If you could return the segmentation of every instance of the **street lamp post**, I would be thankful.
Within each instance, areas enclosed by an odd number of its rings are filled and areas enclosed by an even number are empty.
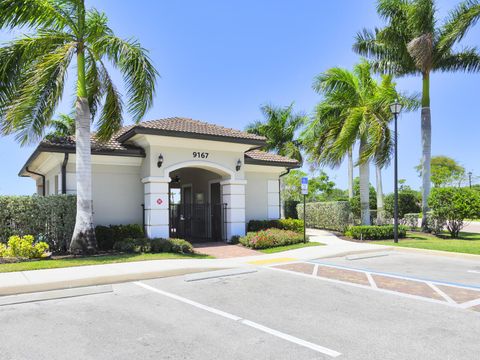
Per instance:
[[[472,177],[473,173],[470,171],[468,172],[469,182],[469,188],[473,187],[472,186]]]
[[[397,124],[398,116],[403,106],[396,100],[390,107],[391,112],[394,116],[394,242],[398,244],[398,146],[397,142],[398,138],[397,133]]]

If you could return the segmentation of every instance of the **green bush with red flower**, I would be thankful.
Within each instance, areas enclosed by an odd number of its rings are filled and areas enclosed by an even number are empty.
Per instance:
[[[248,232],[246,236],[240,238],[240,243],[245,246],[254,249],[262,249],[280,246],[290,245],[300,243],[304,241],[303,234],[289,230],[283,230],[275,228],[268,229],[255,232]]]

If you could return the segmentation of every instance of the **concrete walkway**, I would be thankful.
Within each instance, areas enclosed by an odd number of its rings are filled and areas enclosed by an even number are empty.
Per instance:
[[[309,229],[310,241],[325,243],[326,246],[307,247],[273,254],[265,254],[257,252],[253,255],[224,259],[187,259],[159,260],[97,265],[5,273],[0,273],[0,295],[5,295],[76,287],[115,283],[152,278],[158,278],[219,269],[257,266],[265,264],[281,263],[286,261],[305,260],[341,256],[358,253],[381,251],[391,248],[386,246],[351,242],[345,241],[326,231]]]

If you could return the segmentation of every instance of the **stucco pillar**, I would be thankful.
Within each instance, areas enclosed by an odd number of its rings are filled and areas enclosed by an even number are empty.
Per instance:
[[[245,180],[226,180],[221,182],[222,202],[226,204],[225,222],[227,241],[228,241],[235,235],[244,236],[246,231],[245,214],[245,186],[248,182]]]
[[[148,238],[169,238],[169,187],[170,177],[147,177],[141,180],[144,184],[145,225],[146,234]]]

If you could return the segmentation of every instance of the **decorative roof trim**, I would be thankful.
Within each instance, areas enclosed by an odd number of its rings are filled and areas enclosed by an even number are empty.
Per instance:
[[[117,142],[123,143],[138,134],[147,135],[167,136],[174,137],[205,140],[226,142],[235,143],[255,145],[259,145],[261,146],[266,144],[266,140],[257,139],[253,139],[243,138],[231,136],[215,135],[198,133],[181,131],[160,129],[148,128],[135,126],[123,134],[116,138]]]

